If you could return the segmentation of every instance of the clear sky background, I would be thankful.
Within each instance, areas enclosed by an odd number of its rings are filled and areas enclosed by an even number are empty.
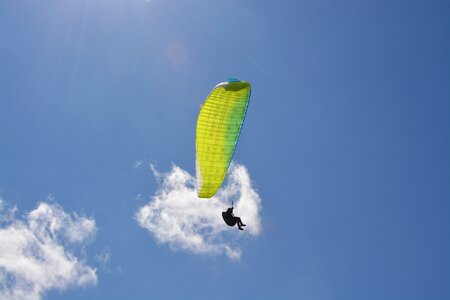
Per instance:
[[[31,1],[0,1],[0,214],[0,290],[5,295],[39,285],[43,288],[33,294],[46,299],[406,299],[450,299],[450,1],[320,1],[100,0]],[[251,82],[253,88],[251,101],[235,158],[246,167],[263,206],[259,216],[262,227],[260,234],[252,236],[230,229],[223,241],[237,244],[243,253],[237,261],[223,255],[200,254],[173,248],[140,226],[134,217],[139,208],[149,203],[160,187],[148,164],[168,173],[174,164],[194,176],[195,170],[195,125],[200,105],[214,86],[230,76]],[[33,216],[48,216],[41,202],[61,211],[52,218],[79,230],[45,231],[34,242],[64,247],[68,257],[92,271],[84,283],[72,275],[65,284],[59,276],[44,283],[11,266],[33,252],[18,252],[10,238],[33,229]],[[61,268],[44,267],[47,276]]]

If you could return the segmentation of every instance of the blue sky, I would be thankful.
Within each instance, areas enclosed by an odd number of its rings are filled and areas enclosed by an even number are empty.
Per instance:
[[[450,299],[450,26],[449,1],[255,1],[79,0],[1,1],[0,13],[0,296],[20,292],[45,299],[302,299]],[[246,168],[260,209],[252,220],[262,223],[260,231],[251,234],[229,229],[214,241],[240,249],[240,258],[236,260],[221,252],[214,254],[183,250],[179,244],[159,240],[157,234],[140,225],[135,213],[155,201],[155,196],[164,191],[148,165],[167,176],[176,168],[195,176],[195,126],[199,107],[213,87],[230,76],[251,82],[253,88],[251,101],[235,158]],[[61,273],[44,259],[32,266],[47,276],[28,277],[27,267],[19,268],[14,262],[39,256],[17,242],[22,235],[30,237],[27,244],[50,249],[77,272]],[[63,225],[51,228],[52,220]]]

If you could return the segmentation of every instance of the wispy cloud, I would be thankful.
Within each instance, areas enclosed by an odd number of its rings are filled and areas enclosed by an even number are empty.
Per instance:
[[[155,236],[156,240],[161,243],[167,243],[173,250],[182,250],[197,254],[219,255],[225,254],[231,259],[239,259],[241,255],[241,250],[237,245],[237,240],[246,236],[257,236],[261,231],[261,221],[260,217],[261,203],[259,196],[253,187],[247,170],[244,166],[237,164],[231,167],[228,181],[212,199],[198,199],[195,187],[195,177],[175,165],[169,173],[159,173],[156,169],[152,168],[154,174],[160,184],[159,188],[149,203],[138,209],[135,218],[141,227],[146,229]],[[228,227],[222,220],[221,213],[231,206],[234,200],[235,212],[247,225],[244,231],[239,231],[235,228]]]
[[[110,250],[108,246],[104,248],[99,252],[95,255],[95,259],[99,265],[99,269],[104,272],[109,273],[118,273],[122,272],[122,267],[117,265],[113,265],[112,262],[112,255]]]
[[[136,168],[136,169],[142,166],[143,162],[142,160],[136,160],[133,164],[134,168]]]
[[[62,207],[55,204],[41,203],[33,210],[21,218],[15,217],[16,209],[7,209],[5,203],[0,198],[0,299],[40,299],[47,290],[54,289],[64,290],[71,287],[95,285],[97,281],[96,269],[86,264],[78,253],[94,238],[96,230],[95,220],[64,212]]]
[[[110,260],[111,258],[111,253],[108,247],[105,247],[102,251],[96,254],[95,257],[96,261],[98,261],[101,265],[106,266]]]

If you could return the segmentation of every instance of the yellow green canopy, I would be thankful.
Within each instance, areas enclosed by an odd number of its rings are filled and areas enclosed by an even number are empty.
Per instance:
[[[215,87],[207,98],[199,114],[196,130],[196,182],[198,197],[203,198],[209,198],[215,195],[222,183],[225,177],[233,155],[246,112],[250,97],[251,87],[249,83],[236,80],[230,80],[219,84]]]

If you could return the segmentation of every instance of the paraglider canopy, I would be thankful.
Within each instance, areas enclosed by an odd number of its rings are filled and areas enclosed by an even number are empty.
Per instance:
[[[215,195],[222,183],[226,175],[237,143],[248,105],[251,91],[251,87],[249,83],[235,79],[229,79],[228,81],[220,83],[211,91],[200,111],[198,118],[196,130],[196,184],[198,197],[203,198],[210,198]]]

